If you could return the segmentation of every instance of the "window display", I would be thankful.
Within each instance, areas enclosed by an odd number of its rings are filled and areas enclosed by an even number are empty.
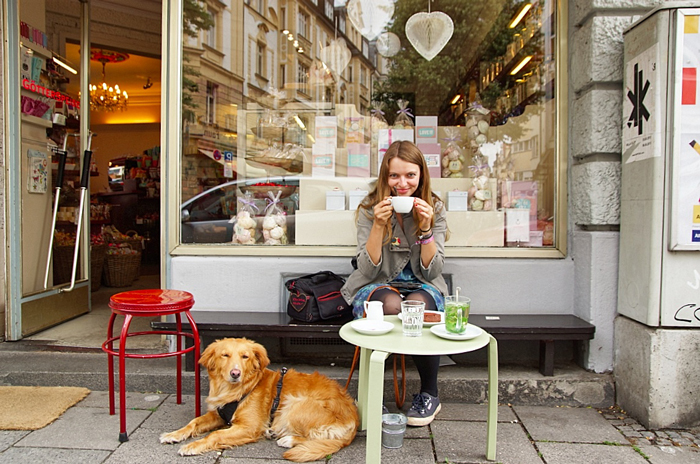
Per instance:
[[[562,154],[557,152],[556,61],[556,4],[551,1],[442,1],[437,4],[404,0],[379,2],[321,0],[317,2],[270,0],[264,12],[245,2],[242,9],[217,16],[230,19],[231,42],[237,49],[208,43],[208,23],[188,20],[188,15],[206,14],[206,7],[200,12],[184,11],[184,19],[190,30],[183,43],[183,124],[181,242],[185,244],[211,243],[235,247],[270,246],[355,246],[355,208],[371,188],[384,152],[394,140],[415,141],[426,158],[434,189],[446,205],[451,236],[447,247],[555,247],[558,176]]]

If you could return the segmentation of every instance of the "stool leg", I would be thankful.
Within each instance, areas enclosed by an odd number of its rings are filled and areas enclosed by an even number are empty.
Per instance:
[[[201,404],[200,381],[200,370],[199,366],[200,348],[200,342],[198,329],[189,311],[186,311],[185,314],[189,321],[193,337],[194,348],[193,353],[195,381],[195,413],[198,418],[201,414]]]
[[[119,371],[120,405],[120,428],[119,441],[123,443],[129,440],[126,431],[126,399],[125,376],[126,342],[128,335],[128,331],[132,316],[130,315],[125,315],[125,319],[123,324],[119,341],[120,342],[119,353]]]
[[[177,399],[176,403],[181,405],[182,401],[181,386],[182,376],[181,372],[182,364],[182,356],[183,355],[179,354],[176,356],[177,372],[176,376],[177,382],[176,388],[177,392]],[[176,338],[176,352],[181,353],[182,342],[181,338],[182,328],[181,313],[175,314],[176,322],[177,333]]]
[[[109,397],[109,401],[110,415],[115,415],[115,398],[114,379],[113,356],[109,353],[107,353],[108,357],[108,367]],[[113,337],[113,325],[116,317],[116,313],[112,313],[108,324],[107,337],[107,341]],[[113,351],[113,342],[110,341],[106,347],[111,351]]]

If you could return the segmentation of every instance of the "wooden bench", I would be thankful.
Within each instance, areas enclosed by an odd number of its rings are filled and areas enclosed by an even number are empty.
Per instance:
[[[244,312],[196,311],[191,312],[197,324],[203,348],[216,339],[231,337],[248,337],[254,339],[263,337],[298,338],[324,338],[339,339],[339,328],[349,320],[318,323],[303,323],[293,320],[284,312]],[[539,353],[539,371],[546,376],[553,376],[555,342],[564,340],[573,341],[591,340],[594,336],[595,330],[594,326],[573,315],[509,315],[489,316],[470,314],[469,322],[481,327],[499,340],[534,340],[540,342]],[[163,330],[175,330],[175,322],[156,321],[151,323],[152,329]],[[186,368],[193,369],[191,357],[186,360]],[[188,324],[183,323],[183,330],[187,330]]]

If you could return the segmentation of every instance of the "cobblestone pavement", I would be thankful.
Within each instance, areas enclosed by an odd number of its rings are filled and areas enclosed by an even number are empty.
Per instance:
[[[692,447],[700,452],[700,429],[675,429],[649,430],[643,425],[633,418],[629,417],[627,413],[619,407],[615,406],[607,409],[599,409],[599,411],[607,421],[617,429],[632,445],[641,446],[659,446]]]

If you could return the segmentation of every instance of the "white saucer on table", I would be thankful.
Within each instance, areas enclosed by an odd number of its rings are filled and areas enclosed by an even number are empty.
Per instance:
[[[444,323],[444,312],[428,310],[427,310],[423,312],[425,313],[423,314],[439,314],[440,316],[440,321],[438,322],[430,322],[424,321],[423,324],[424,327],[429,327],[434,326],[438,324]],[[400,313],[397,315],[400,320],[402,320],[402,313]]]
[[[383,321],[363,319],[358,319],[350,323],[351,327],[356,331],[362,334],[369,335],[379,335],[387,333],[392,330],[394,326],[391,322],[387,321]]]
[[[460,334],[456,334],[448,332],[446,330],[445,324],[439,324],[431,327],[430,330],[431,332],[439,337],[452,340],[469,340],[477,337],[483,333],[483,330],[480,328],[471,324],[468,324],[464,333]]]

